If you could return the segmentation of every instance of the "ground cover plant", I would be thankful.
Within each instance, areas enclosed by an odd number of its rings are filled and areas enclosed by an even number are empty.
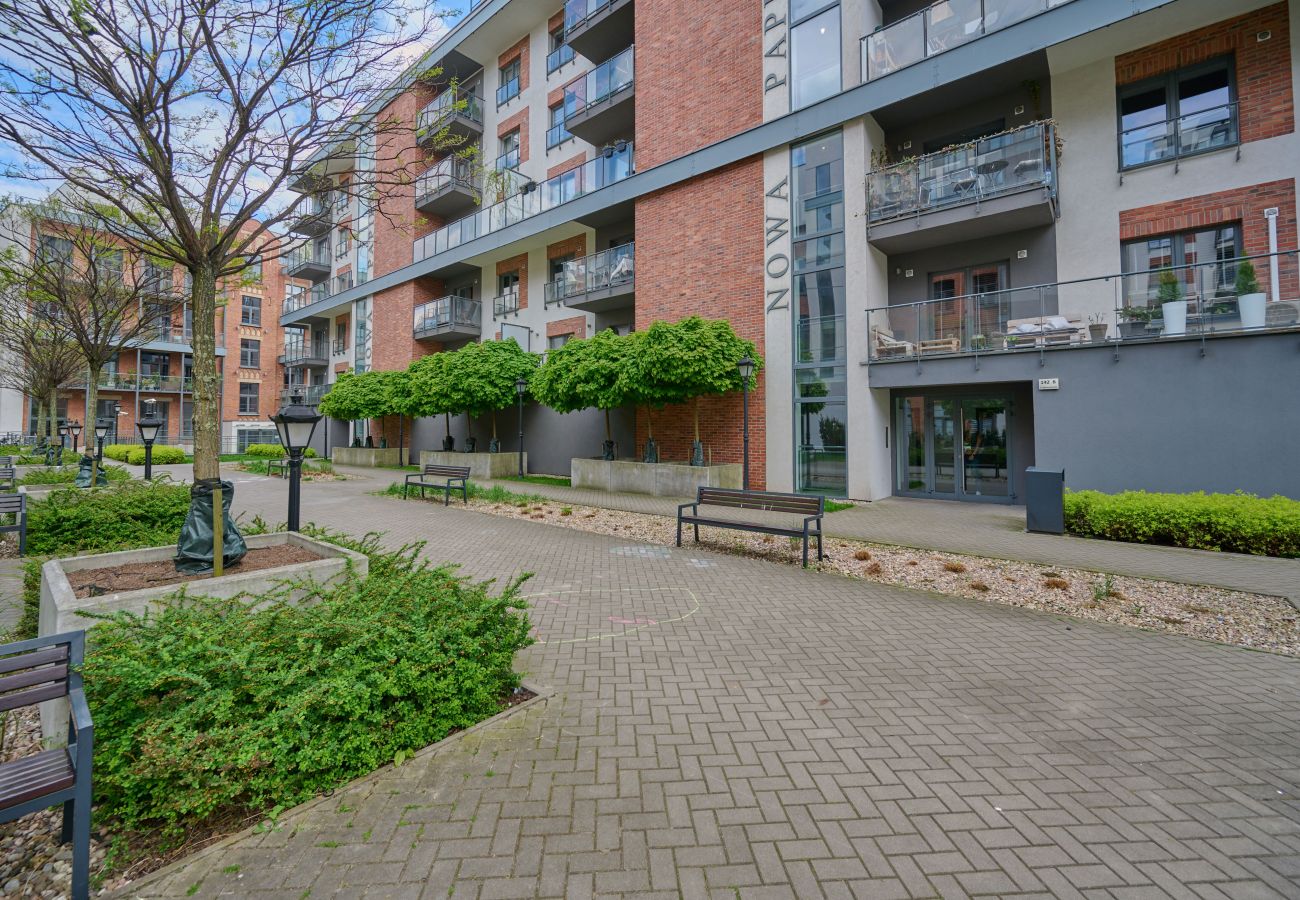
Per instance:
[[[66,467],[47,467],[31,470],[19,477],[17,483],[21,485],[48,485],[65,484],[72,485],[80,471],[78,467],[64,466]],[[130,474],[120,467],[106,465],[103,470],[109,482],[130,480]]]
[[[1085,537],[1282,557],[1300,557],[1300,501],[1278,496],[1263,498],[1244,493],[1222,494],[1191,493],[1176,494],[1133,491],[1110,495],[1095,491],[1076,491],[1065,495],[1065,524],[1068,531]]]

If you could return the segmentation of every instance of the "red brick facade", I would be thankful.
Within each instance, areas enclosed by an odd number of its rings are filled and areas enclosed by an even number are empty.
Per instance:
[[[518,272],[518,282],[517,286],[519,301],[518,308],[522,310],[528,308],[528,258],[526,253],[511,258],[499,261],[496,265],[496,274],[498,282],[490,286],[489,291],[484,291],[486,297],[490,291],[491,296],[497,296],[499,292],[498,285],[500,276],[512,272]]]
[[[586,161],[585,152],[576,155],[547,169],[547,178],[549,179],[582,166]]]
[[[586,234],[579,234],[568,239],[548,245],[547,250],[547,260],[555,259],[572,254],[579,259],[587,255]]]
[[[1121,55],[1115,59],[1117,85],[1124,85],[1229,54],[1234,55],[1241,142],[1250,142],[1293,132],[1295,127],[1288,11],[1286,3],[1279,3]],[[1267,41],[1258,39],[1268,32]]]
[[[546,326],[546,334],[547,338],[565,335],[571,335],[575,338],[581,339],[586,337],[586,317],[582,315],[548,322]]]
[[[527,91],[529,84],[530,54],[530,35],[525,35],[514,45],[499,56],[498,61],[498,70],[517,58],[520,60],[520,93]]]
[[[638,200],[636,207],[637,275],[635,321],[637,330],[643,330],[656,320],[674,321],[695,314],[710,318],[726,318],[740,336],[752,341],[763,354],[764,320],[762,159],[752,158]],[[707,462],[740,462],[742,454],[741,395],[735,394],[700,399],[700,429]],[[688,407],[670,407],[654,412],[654,434],[664,461],[688,459],[693,435],[693,410]],[[765,378],[760,374],[756,390],[750,396],[750,444],[751,486],[760,489],[765,485],[765,424],[763,419]],[[649,435],[649,412],[638,410],[636,436],[638,455]]]
[[[635,11],[636,167],[642,171],[762,123],[762,91],[761,0],[700,0],[689,4],[672,0],[636,0]]]

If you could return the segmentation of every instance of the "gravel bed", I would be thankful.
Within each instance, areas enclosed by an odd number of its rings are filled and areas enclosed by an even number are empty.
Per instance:
[[[1211,587],[1104,574],[1088,571],[831,538],[824,541],[826,559],[814,568],[857,578],[976,600],[1051,612],[1079,618],[1166,632],[1287,655],[1300,656],[1300,612],[1285,599]],[[675,545],[676,521],[671,518],[546,501],[522,507],[471,499],[471,507],[491,514],[542,521],[546,523],[667,546]],[[799,566],[801,560],[801,542],[785,538],[701,526],[701,547]]]

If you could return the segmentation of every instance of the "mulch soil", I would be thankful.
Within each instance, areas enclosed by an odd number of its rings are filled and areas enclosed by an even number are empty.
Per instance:
[[[69,572],[67,576],[76,597],[81,598],[208,579],[210,575],[189,575],[178,572],[172,560],[162,561]],[[224,574],[231,575],[276,568],[321,559],[320,555],[309,549],[289,544],[280,544],[250,550],[239,563],[225,567]]]

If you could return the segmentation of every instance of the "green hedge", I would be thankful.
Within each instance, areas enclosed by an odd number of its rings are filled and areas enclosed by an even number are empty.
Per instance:
[[[130,481],[92,491],[73,488],[53,492],[45,499],[28,506],[28,554],[65,556],[83,552],[99,552],[175,543],[190,504],[189,486],[164,482]]]
[[[145,460],[145,447],[140,444],[112,444],[104,447],[104,457],[133,465],[143,465]],[[188,462],[191,458],[183,448],[163,445],[154,445],[152,453],[152,464],[156,465],[175,464]]]
[[[333,538],[370,556],[369,578],[347,578],[309,605],[290,604],[267,594],[268,605],[252,611],[245,601],[189,598],[167,603],[146,618],[120,614],[93,629],[85,669],[86,690],[96,725],[95,790],[98,814],[113,831],[159,829],[174,841],[182,841],[186,830],[210,818],[295,804],[389,763],[499,711],[501,698],[520,682],[512,666],[516,652],[530,643],[528,619],[515,581],[494,597],[486,584],[472,584],[447,567],[433,567],[418,559],[418,545],[396,553],[381,553],[373,539],[361,543]]]
[[[29,485],[72,484],[79,473],[79,467],[45,467],[29,471],[17,480],[19,485]],[[130,474],[120,467],[106,464],[102,467],[109,482],[129,480]]]
[[[285,452],[280,444],[268,444],[252,443],[247,446],[244,451],[245,456],[260,458],[273,459],[284,458]],[[316,458],[317,452],[313,449],[308,447],[303,455],[307,458]]]
[[[1078,535],[1112,540],[1285,557],[1300,557],[1300,502],[1281,496],[1262,498],[1245,493],[1223,494],[1167,494],[1136,491],[1110,495],[1094,491],[1068,492],[1065,497],[1065,521],[1067,530]]]

